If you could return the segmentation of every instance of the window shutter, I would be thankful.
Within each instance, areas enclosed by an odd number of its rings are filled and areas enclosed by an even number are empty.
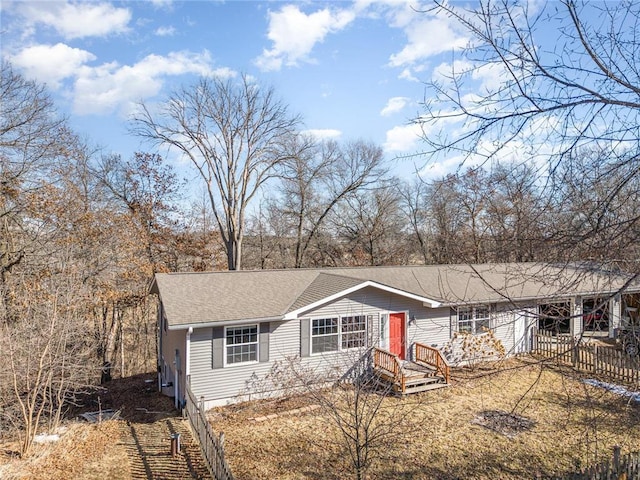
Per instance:
[[[212,368],[215,369],[223,368],[224,364],[224,327],[212,327]]]
[[[450,339],[458,330],[458,318],[457,311],[454,307],[450,307]]]
[[[300,353],[301,357],[309,357],[310,355],[311,344],[310,333],[310,319],[300,319],[300,339],[301,343],[300,348]]]
[[[270,329],[270,322],[266,322],[259,324],[260,331],[259,336],[259,348],[258,346],[259,354],[259,362],[269,362],[269,351]]]

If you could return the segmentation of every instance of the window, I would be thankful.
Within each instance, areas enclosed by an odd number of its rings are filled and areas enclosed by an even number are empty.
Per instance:
[[[251,325],[249,326],[227,327],[225,336],[226,348],[226,364],[233,364],[247,362],[254,362],[258,360],[258,329],[257,325]]]
[[[325,319],[314,319],[312,323],[312,353],[320,353],[338,350],[339,341],[338,322],[338,318],[327,318]]]
[[[491,326],[490,315],[490,310],[488,306],[484,305],[472,307],[458,307],[457,311],[458,319],[458,331],[461,332],[475,334],[480,334],[490,330]]]
[[[361,315],[362,316],[352,316],[342,317],[341,321],[342,341],[341,345],[343,350],[351,348],[358,348],[365,345],[366,317]]]
[[[311,353],[320,353],[337,351],[363,347],[366,343],[366,316],[362,315],[315,319],[312,320],[311,343]]]

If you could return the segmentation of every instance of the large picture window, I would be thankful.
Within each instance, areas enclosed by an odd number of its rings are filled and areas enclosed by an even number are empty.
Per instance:
[[[225,336],[226,364],[234,364],[246,362],[254,362],[258,360],[258,325],[249,325],[247,326],[227,327]]]
[[[485,305],[477,305],[479,306],[458,307],[457,311],[458,321],[458,331],[463,333],[480,334],[489,331],[491,327],[490,310],[489,306]]]
[[[311,353],[317,353],[332,352],[362,347],[366,345],[366,315],[356,315],[354,316],[349,316],[315,319],[312,320],[311,337]]]

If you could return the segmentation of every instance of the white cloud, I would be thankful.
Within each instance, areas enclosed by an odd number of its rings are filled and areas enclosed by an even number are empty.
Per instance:
[[[393,97],[388,100],[386,105],[379,114],[383,116],[388,116],[401,111],[408,103],[410,99],[406,97]]]
[[[174,35],[176,31],[174,27],[173,26],[170,26],[166,27],[160,27],[155,31],[155,35],[158,36],[164,37],[165,36],[172,36]]]
[[[263,71],[279,70],[283,64],[287,66],[294,66],[301,62],[311,62],[310,54],[316,43],[322,42],[329,33],[334,33],[343,29],[355,19],[355,13],[348,10],[331,11],[327,8],[315,12],[308,15],[301,11],[297,5],[286,5],[277,12],[269,12],[269,28],[268,37],[274,45],[270,50],[264,49],[262,54],[255,60],[255,64]]]
[[[95,55],[85,50],[70,47],[65,44],[59,43],[55,45],[37,45],[25,48],[11,58],[12,63],[24,71],[26,76],[47,84],[50,88],[55,89],[59,88],[63,79],[74,76],[78,69],[87,62],[91,61],[96,59]]]
[[[312,136],[319,140],[332,139],[340,137],[343,133],[339,130],[333,129],[309,129],[300,132],[300,133]]]
[[[53,28],[66,39],[73,39],[87,37],[102,37],[127,31],[132,15],[130,10],[125,8],[117,8],[110,4],[102,3],[32,2],[24,2],[21,6],[21,14],[32,24],[42,24]]]
[[[235,72],[226,68],[211,70],[211,58],[207,51],[200,54],[188,52],[172,52],[166,56],[150,55],[133,65],[120,65],[115,62],[107,63],[95,68],[83,67],[79,70],[75,86],[74,112],[78,114],[107,113],[118,110],[122,113],[130,112],[138,101],[152,97],[158,94],[163,86],[165,77],[189,74],[229,77],[234,76]]]
[[[151,3],[157,8],[163,8],[167,9],[171,8],[173,4],[173,0],[151,0]]]
[[[402,67],[415,64],[417,62],[438,54],[448,51],[462,48],[468,44],[468,38],[455,30],[451,21],[445,17],[430,17],[424,18],[419,15],[425,16],[428,14],[416,14],[419,20],[415,20],[408,24],[404,29],[408,42],[400,52],[391,55],[389,65],[395,67]]]
[[[420,79],[416,77],[413,73],[412,69],[408,68],[406,68],[399,74],[398,78],[410,81],[416,82],[420,81]]]
[[[480,90],[486,92],[493,92],[499,89],[508,77],[508,73],[502,63],[486,63],[476,67],[472,73],[472,78],[481,81]]]
[[[385,152],[396,154],[408,154],[416,152],[418,149],[418,144],[421,140],[422,132],[420,125],[416,124],[408,124],[410,125],[397,126],[386,132],[386,140],[383,145]]]

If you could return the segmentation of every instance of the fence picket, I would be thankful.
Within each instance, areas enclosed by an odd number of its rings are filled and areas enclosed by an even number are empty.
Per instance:
[[[539,331],[535,336],[533,352],[554,359],[557,364],[564,363],[572,364],[576,369],[593,373],[597,375],[607,376],[613,379],[631,383],[640,381],[640,363],[638,359],[630,357],[624,352],[610,348],[576,342],[570,335],[554,335],[550,332]]]
[[[553,477],[553,480],[596,480],[627,479],[629,480],[638,478],[638,474],[640,474],[640,451],[631,452],[621,456],[619,445],[613,448],[613,454],[611,458],[601,463],[584,468],[579,472],[575,472],[563,477]]]
[[[188,384],[186,388],[185,409],[186,415],[196,436],[209,471],[212,476],[215,480],[233,480],[233,476],[225,459],[224,452],[224,435],[221,433],[219,438],[214,434],[206,417],[206,413],[204,409],[204,400],[197,401]]]

